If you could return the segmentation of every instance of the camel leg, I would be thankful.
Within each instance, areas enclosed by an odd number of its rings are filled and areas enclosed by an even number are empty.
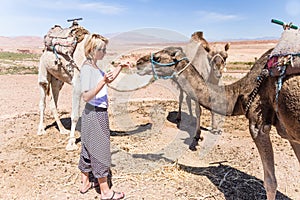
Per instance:
[[[68,151],[77,150],[78,148],[76,144],[75,143],[76,140],[75,135],[75,131],[76,127],[80,114],[80,100],[81,96],[80,85],[80,77],[75,77],[74,76],[72,86],[73,84],[72,91],[72,103],[71,122],[71,127],[70,138],[66,147],[67,152]]]
[[[183,98],[183,91],[180,87],[179,101],[179,105],[178,112],[176,118],[177,126],[178,128],[181,120],[181,113]]]
[[[275,174],[274,159],[274,155],[269,133],[271,129],[271,125],[263,125],[258,129],[255,128],[255,125],[251,125],[250,123],[249,127],[251,135],[254,141],[260,155],[263,167],[264,175],[264,186],[266,191],[267,197],[268,200],[275,200],[277,185]]]
[[[195,109],[197,121],[196,122],[196,128],[195,137],[194,135],[193,140],[189,147],[190,150],[195,151],[196,151],[196,146],[198,145],[198,141],[201,140],[202,142],[203,138],[201,135],[201,131],[200,124],[201,113],[202,111],[199,103],[196,103],[196,107]]]
[[[61,81],[52,76],[51,78],[50,89],[51,96],[50,105],[50,109],[54,117],[58,127],[61,134],[69,134],[69,131],[65,129],[65,128],[62,124],[59,118],[57,108],[57,104],[59,93],[64,83]]]
[[[44,123],[44,116],[45,106],[47,90],[47,83],[39,83],[40,93],[40,100],[39,104],[40,114],[40,120],[37,133],[38,135],[42,135],[46,133]]]
[[[222,121],[220,120],[222,120],[221,116],[211,111],[211,127],[212,125],[211,133],[218,135],[222,133],[222,130],[220,128],[220,123],[222,123]]]
[[[187,105],[189,112],[189,113],[192,118],[193,114],[192,109],[192,104],[191,100],[193,99],[189,98],[191,97],[187,95],[186,98]]]
[[[296,142],[289,141],[290,145],[291,145],[296,156],[299,162],[300,165],[300,144],[298,143],[294,143]],[[288,138],[283,137],[288,134],[286,132],[284,129],[283,130],[281,125],[280,122],[277,122],[276,125],[276,129],[279,135],[281,135],[283,138],[288,139]]]
[[[299,162],[300,165],[300,144],[298,143],[293,142],[289,141],[292,147],[297,158]]]

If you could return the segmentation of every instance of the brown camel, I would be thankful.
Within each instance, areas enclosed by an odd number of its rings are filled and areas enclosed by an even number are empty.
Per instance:
[[[226,70],[226,60],[228,56],[227,52],[229,48],[230,44],[228,43],[224,45],[214,45],[210,46],[208,42],[203,38],[203,32],[196,32],[192,34],[190,42],[186,45],[185,50],[187,57],[191,60],[191,64],[195,65],[197,70],[207,82],[218,85],[221,77],[222,76],[222,72]],[[179,83],[177,76],[170,75],[164,76],[157,75],[154,69],[154,79],[167,79],[171,78],[177,85],[179,89],[179,106],[178,113],[176,117],[177,124],[181,121],[181,109],[183,98],[183,94],[185,93],[187,98],[188,106],[190,114],[192,115],[191,104],[191,99],[197,102],[197,98],[190,89],[185,83]],[[200,103],[196,103],[195,112],[197,120],[196,121],[196,128],[195,135],[200,136],[201,130],[200,126],[201,112],[201,108],[199,104]],[[212,111],[212,133],[222,133],[219,125],[221,119]],[[203,60],[201,56],[203,48],[207,53],[207,59]],[[152,73],[152,68],[147,71],[143,72],[143,74]],[[164,65],[160,67],[167,69]]]
[[[258,59],[250,71],[245,77],[234,83],[223,87],[218,86],[205,82],[204,78],[199,74],[194,66],[190,65],[186,68],[189,62],[186,57],[181,48],[174,47],[161,50],[153,54],[153,60],[157,62],[164,63],[175,62],[169,69],[159,69],[161,77],[180,72],[182,69],[186,69],[178,75],[178,82],[184,84],[192,90],[197,98],[198,102],[204,107],[220,114],[228,116],[245,115],[249,121],[249,127],[250,133],[258,149],[262,162],[264,173],[264,184],[266,191],[268,200],[274,200],[276,195],[277,183],[275,175],[274,158],[273,150],[269,133],[273,124],[276,127],[277,133],[289,141],[300,164],[300,76],[294,75],[286,76],[282,85],[280,92],[276,93],[276,84],[279,78],[275,77],[265,76],[261,73],[268,60],[269,55],[272,50],[269,50]],[[144,56],[137,61],[137,68],[141,76],[152,67],[159,68],[159,66],[151,64],[150,56]],[[202,48],[202,60],[207,59],[207,52]],[[275,97],[278,93],[278,98]]]
[[[190,41],[185,47],[184,51],[191,62],[195,66],[197,70],[204,78],[208,82],[213,84],[218,85],[223,72],[226,71],[226,60],[228,56],[227,52],[231,44],[227,43],[226,42],[225,46],[219,44],[211,45],[207,42],[203,36],[203,32],[194,32],[191,37]],[[197,102],[196,98],[193,95],[186,87],[182,87],[178,82],[176,78],[171,79],[177,84],[180,92],[179,97],[179,106],[178,113],[175,120],[179,123],[181,120],[181,110],[183,99],[183,95],[185,92],[190,115],[192,115],[191,104],[192,99]],[[220,134],[221,132],[220,126],[221,118],[217,116],[217,114],[211,111],[211,125],[212,127],[211,132]],[[200,135],[201,130],[200,127],[201,108],[198,102],[195,109],[197,121],[196,128],[196,135]],[[208,68],[204,67],[208,65],[201,63],[203,62],[198,55],[202,51],[198,51],[200,46],[208,52],[207,59],[209,63]]]
[[[67,56],[63,54],[57,54],[52,51],[46,48],[40,58],[39,66],[38,81],[40,88],[40,101],[39,105],[40,111],[40,121],[38,129],[38,135],[45,134],[44,115],[45,106],[46,102],[46,95],[49,94],[51,98],[50,103],[50,108],[53,114],[61,134],[70,134],[70,138],[66,147],[67,150],[75,150],[78,148],[75,143],[75,130],[80,114],[80,99],[81,95],[80,88],[80,72],[80,68],[85,58],[84,51],[84,44],[89,35],[88,31],[83,28],[79,26],[75,30],[80,34],[81,40],[77,44],[72,56],[72,57]],[[60,120],[58,116],[57,107],[57,102],[60,91],[64,83],[72,84],[72,102],[71,125],[71,132],[65,129]]]

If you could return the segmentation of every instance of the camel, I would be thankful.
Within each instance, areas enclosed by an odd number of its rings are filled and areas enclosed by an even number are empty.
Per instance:
[[[211,45],[205,40],[203,36],[203,32],[194,32],[191,37],[190,42],[186,45],[185,50],[188,58],[190,58],[192,64],[197,67],[197,71],[204,77],[206,81],[213,84],[218,85],[221,77],[222,77],[222,72],[226,70],[226,60],[228,56],[227,52],[231,44],[227,43],[226,42],[225,46],[219,44]],[[186,95],[190,114],[192,115],[191,106],[191,98],[196,102],[195,112],[197,120],[196,121],[196,128],[195,135],[200,137],[201,133],[200,122],[201,112],[201,108],[195,97],[189,89],[181,85],[178,81],[176,76],[157,76],[156,79],[161,78],[165,79],[170,78],[176,83],[179,89],[179,104],[178,113],[176,117],[176,122],[179,124],[181,120],[181,111],[184,92]],[[212,127],[211,132],[220,134],[221,132],[219,125],[219,120],[214,112],[211,112],[212,118]],[[207,61],[209,65],[202,64],[202,61],[198,55],[200,54],[199,48],[200,46],[207,51]]]
[[[85,58],[84,51],[84,44],[89,34],[84,28],[78,27],[82,34],[82,40],[77,44],[73,54],[72,58],[62,54],[57,54],[52,51],[45,49],[41,55],[39,63],[38,82],[40,89],[40,100],[39,104],[40,114],[40,120],[37,133],[39,135],[45,134],[44,115],[45,108],[46,102],[46,95],[50,93],[51,100],[50,101],[50,109],[53,114],[58,127],[61,134],[71,134],[66,148],[69,151],[79,149],[75,143],[75,130],[80,114],[80,100],[81,96],[80,87],[80,68]],[[66,130],[62,124],[59,118],[57,110],[57,102],[60,90],[65,83],[72,85],[72,101],[71,124],[71,131]],[[75,23],[76,27],[79,25]]]
[[[278,77],[269,76],[265,74],[263,69],[267,62],[272,49],[264,53],[255,63],[249,72],[246,76],[234,83],[224,86],[217,86],[206,82],[202,75],[198,73],[195,66],[190,64],[181,47],[170,47],[152,54],[152,60],[161,63],[175,63],[167,69],[153,64],[149,55],[144,56],[137,60],[136,66],[139,74],[142,75],[152,73],[152,66],[160,76],[167,76],[171,74],[178,74],[178,83],[195,92],[194,94],[201,106],[225,116],[231,116],[244,115],[249,121],[249,131],[258,150],[262,162],[264,174],[264,185],[268,200],[274,200],[276,195],[277,183],[275,174],[274,155],[269,133],[272,125],[276,127],[277,133],[283,138],[288,140],[292,147],[297,158],[300,164],[300,99],[300,76],[296,75],[289,75],[284,78],[280,92],[276,92],[276,85],[278,82]],[[202,53],[199,55],[203,61],[207,60],[207,53],[204,48],[200,49]],[[207,68],[209,68],[208,63],[206,61]],[[194,141],[192,145],[197,145]]]

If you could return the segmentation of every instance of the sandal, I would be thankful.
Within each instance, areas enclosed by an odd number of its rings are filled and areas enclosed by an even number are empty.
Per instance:
[[[101,198],[101,200],[119,200],[124,198],[125,196],[126,195],[122,192],[123,193],[113,191],[113,194],[111,198],[104,198],[106,199]],[[122,194],[122,196],[118,198],[114,198],[115,194]]]

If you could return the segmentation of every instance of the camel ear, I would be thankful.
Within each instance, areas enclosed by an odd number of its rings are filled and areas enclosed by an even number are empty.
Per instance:
[[[225,51],[228,51],[229,47],[230,47],[230,43],[227,43],[225,46]]]

